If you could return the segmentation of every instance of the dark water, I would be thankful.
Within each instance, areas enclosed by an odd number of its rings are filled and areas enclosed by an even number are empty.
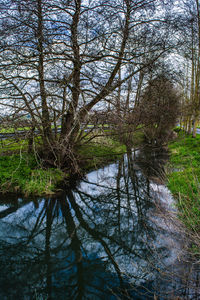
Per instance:
[[[176,295],[181,297],[176,299],[200,299],[198,276],[198,264],[192,263],[186,252],[187,244],[186,235],[182,227],[176,219],[176,211],[174,207],[174,201],[163,183],[164,169],[163,167],[168,155],[164,152],[141,151],[125,157],[116,163],[88,174],[85,179],[76,184],[61,195],[53,198],[27,199],[5,197],[1,196],[0,211],[0,299],[130,299],[175,299]]]

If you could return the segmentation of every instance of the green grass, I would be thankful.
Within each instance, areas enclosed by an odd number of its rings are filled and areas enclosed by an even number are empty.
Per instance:
[[[200,137],[199,135],[195,138],[186,135],[180,131],[178,139],[170,144],[169,147],[171,153],[170,162],[171,173],[168,176],[168,186],[173,194],[177,199],[180,212],[180,216],[188,228],[194,231],[200,232]]]
[[[6,133],[4,134],[9,133],[14,133],[18,131],[21,131],[28,130],[26,131],[30,130],[30,127],[21,127],[17,128],[9,127],[8,128],[4,128],[0,129],[0,133],[2,134]]]
[[[32,128],[31,127],[25,126],[24,127],[12,128],[14,127],[1,128],[0,130],[0,134],[13,133],[15,133],[19,131],[19,132],[22,131],[28,131]],[[55,126],[53,125],[51,125],[52,130]],[[61,128],[61,125],[58,125],[57,128]]]
[[[112,137],[112,135],[118,139],[121,143],[126,145],[130,148],[133,148],[141,146],[142,143],[143,145],[144,138],[144,134],[143,130],[144,126],[142,125],[137,126],[137,128],[132,128],[129,126],[125,126],[122,128],[120,133],[118,130],[113,129],[106,131],[108,130],[104,130],[104,132],[108,132]]]
[[[139,146],[143,143],[144,139],[144,136],[143,127],[141,124],[140,127],[139,125],[134,133],[133,131],[132,138],[132,142],[133,146]]]
[[[28,141],[23,139],[18,140],[18,141],[15,139],[5,139],[0,141],[0,154],[7,154],[11,153],[11,154],[15,152],[16,153],[20,153],[18,152],[23,151],[27,150]]]
[[[58,191],[58,187],[69,175],[58,169],[45,169],[40,166],[32,154],[27,154],[27,140],[21,140],[18,141],[6,139],[0,147],[0,192],[8,192],[19,193],[27,195],[47,195],[52,194]],[[83,173],[89,170],[97,168],[117,159],[121,153],[126,152],[126,147],[120,144],[119,142],[107,137],[98,137],[92,142],[87,143],[81,146],[77,149],[80,165],[80,172]]]
[[[22,155],[16,154],[9,156],[0,156],[0,192],[8,192],[21,193],[27,195],[33,194],[36,195],[41,195],[50,194],[54,193],[59,182],[63,180],[65,176],[61,170],[55,169],[48,169],[46,170],[39,167],[34,157],[30,155],[23,153]]]
[[[91,169],[95,169],[112,161],[116,160],[119,156],[126,152],[126,146],[121,144],[121,143],[110,138],[106,137],[97,137],[99,138],[95,138],[95,140],[91,142],[81,146],[77,151],[79,156],[80,164],[81,168],[86,171]]]

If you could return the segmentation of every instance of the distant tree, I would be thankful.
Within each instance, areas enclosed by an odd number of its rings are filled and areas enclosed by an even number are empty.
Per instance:
[[[182,61],[183,71],[183,79],[181,84],[184,95],[183,101],[182,103],[181,124],[185,131],[186,131],[190,134],[192,133],[193,137],[196,137],[196,130],[200,116],[200,4],[199,0],[193,0],[189,1],[183,1],[181,4],[181,21],[179,24],[179,32],[181,37],[183,41],[182,45],[179,50],[179,54],[183,57]]]
[[[150,143],[156,144],[160,145],[166,143],[171,136],[172,130],[176,124],[179,113],[179,105],[181,96],[179,91],[175,88],[173,84],[168,78],[162,74],[154,79],[150,80],[147,86],[143,92],[141,96],[139,108],[140,108],[140,118],[141,122],[144,126],[144,132],[146,140]]]

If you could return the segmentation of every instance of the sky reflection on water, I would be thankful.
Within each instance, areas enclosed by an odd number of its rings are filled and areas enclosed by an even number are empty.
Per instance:
[[[179,294],[184,299],[198,299],[198,288],[194,287],[197,272],[193,272],[192,279],[186,286],[185,278],[192,265],[181,262],[185,249],[184,234],[177,225],[175,217],[174,201],[163,183],[164,170],[163,166],[168,154],[164,153],[160,154],[146,151],[126,156],[116,163],[88,174],[75,188],[66,190],[63,194],[58,197],[42,199],[12,199],[7,197],[1,200],[0,213],[0,262],[1,266],[0,281],[0,299],[58,299],[154,299],[154,295],[158,295],[162,299],[171,299]]]

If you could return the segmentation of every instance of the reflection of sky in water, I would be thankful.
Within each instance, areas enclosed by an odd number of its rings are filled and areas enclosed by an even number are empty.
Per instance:
[[[47,284],[51,278],[52,288],[56,296],[55,284],[61,290],[77,277],[84,278],[88,294],[95,290],[101,300],[107,287],[118,286],[122,277],[127,285],[127,280],[136,286],[153,282],[154,287],[161,280],[158,268],[165,272],[172,264],[176,265],[177,259],[181,253],[182,245],[177,235],[177,229],[173,221],[172,215],[175,211],[173,207],[174,201],[167,188],[162,185],[157,185],[145,178],[138,169],[131,169],[127,157],[124,163],[112,164],[104,168],[89,173],[84,181],[79,184],[77,188],[72,191],[66,189],[66,194],[57,199],[47,199],[23,204],[23,199],[19,200],[17,209],[0,220],[0,254],[7,260],[16,247],[16,253],[12,257],[14,270],[12,274],[17,274],[20,267],[24,273],[23,280],[34,289],[40,289],[47,292],[45,287],[41,288],[46,275]],[[9,263],[4,267],[8,283],[12,278]],[[2,204],[0,211],[8,209],[9,205]],[[30,259],[30,275],[25,265]],[[15,255],[17,260],[21,262],[21,266],[15,262]],[[147,297],[137,299],[151,299]],[[48,272],[44,271],[47,267]]]
[[[81,190],[92,195],[100,195],[106,189],[111,188],[116,188],[116,178],[118,170],[117,171],[116,164],[112,164],[108,166],[97,171],[89,172],[91,173],[87,174],[87,179],[86,177],[87,182],[81,182],[80,187]],[[87,184],[90,183],[92,184]]]
[[[0,205],[0,212],[3,211],[9,207],[9,205]]]

